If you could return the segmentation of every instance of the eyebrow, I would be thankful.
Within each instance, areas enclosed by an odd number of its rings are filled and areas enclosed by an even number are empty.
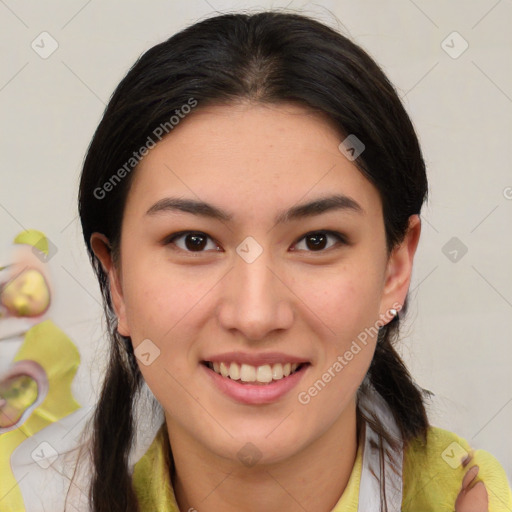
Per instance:
[[[297,205],[279,213],[274,220],[275,224],[280,224],[318,215],[335,210],[347,210],[362,214],[365,212],[362,206],[353,199],[345,195],[339,194],[316,199],[310,202]],[[179,211],[192,214],[198,216],[216,219],[221,221],[228,222],[233,219],[233,214],[211,204],[201,201],[192,199],[175,197],[166,197],[156,202],[147,210],[146,215],[152,215],[172,211]]]

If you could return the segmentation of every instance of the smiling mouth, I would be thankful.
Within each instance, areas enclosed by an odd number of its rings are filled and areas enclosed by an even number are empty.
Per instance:
[[[239,364],[235,362],[220,362],[202,361],[202,364],[206,366],[217,374],[242,384],[251,384],[260,385],[270,384],[285,379],[291,375],[300,371],[309,365],[309,363],[284,363],[266,364],[259,366],[255,366],[247,364]]]

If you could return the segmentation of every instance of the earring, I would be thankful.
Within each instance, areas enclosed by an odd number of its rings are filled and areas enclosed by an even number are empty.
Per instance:
[[[399,310],[392,308],[388,311],[391,316],[391,319],[389,323],[391,323],[397,320],[398,320],[399,316],[398,312]]]

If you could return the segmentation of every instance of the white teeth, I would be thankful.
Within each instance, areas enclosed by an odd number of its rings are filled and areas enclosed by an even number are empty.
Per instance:
[[[256,367],[245,363],[241,365],[234,362],[228,363],[220,362],[209,363],[210,368],[224,377],[228,377],[234,380],[240,380],[243,382],[256,382],[264,384],[279,380],[290,375],[298,369],[299,363],[289,363],[283,364],[277,363],[272,365],[267,364]]]
[[[272,376],[274,380],[279,380],[283,378],[283,368],[281,364],[274,364],[272,367]]]
[[[259,366],[257,370],[256,379],[258,382],[267,383],[272,381],[272,370],[270,366],[271,365],[262,365],[264,366]]]
[[[240,368],[238,364],[233,362],[232,362],[229,368],[229,376],[231,379],[236,380],[240,379]]]
[[[245,364],[241,365],[240,375],[240,379],[244,382],[254,382],[256,379],[256,367]]]
[[[221,362],[220,365],[220,372],[223,377],[228,377],[229,373],[229,369],[226,365],[225,363]],[[217,370],[215,370],[215,364],[213,370],[215,371],[218,373]]]

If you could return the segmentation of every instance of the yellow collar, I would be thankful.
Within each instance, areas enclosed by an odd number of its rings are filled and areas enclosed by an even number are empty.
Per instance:
[[[132,479],[135,491],[138,499],[141,512],[180,512],[175,497],[171,482],[169,460],[167,448],[167,432],[165,422],[156,435],[154,440],[145,454],[135,465]],[[359,488],[362,465],[362,451],[363,443],[359,443],[356,459],[346,488],[332,512],[357,512]]]
[[[436,512],[450,512],[454,510],[454,505],[466,470],[460,463],[454,464],[453,457],[470,453],[474,456],[471,465],[478,465],[480,469],[476,481],[483,481],[488,489],[490,512],[503,512],[512,510],[512,494],[505,471],[496,458],[484,450],[472,450],[468,442],[454,433],[440,428],[431,426],[428,430],[426,446],[418,439],[412,440],[404,452],[403,485],[404,486],[402,512],[415,512],[419,510],[436,510]],[[144,456],[135,464],[133,478],[134,488],[139,501],[141,512],[180,512],[173,492],[169,470],[167,429],[164,423]],[[355,463],[346,488],[332,512],[357,512],[358,506],[363,454],[363,443],[359,443]]]

